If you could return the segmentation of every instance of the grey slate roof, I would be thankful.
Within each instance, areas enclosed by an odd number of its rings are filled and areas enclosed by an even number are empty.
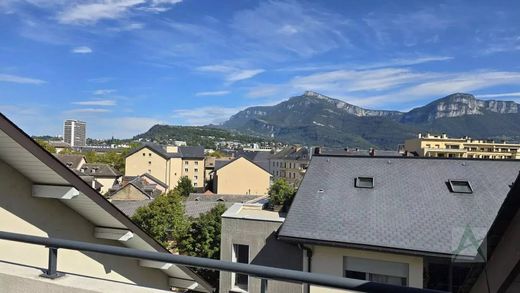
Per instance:
[[[154,200],[114,200],[110,202],[126,215],[129,217],[131,217],[135,214],[136,210],[140,207],[145,206],[152,202]]]
[[[280,151],[272,156],[273,159],[295,160],[299,160],[308,161],[310,158],[310,153],[308,148],[306,147],[301,147],[297,149],[298,146],[289,146]]]
[[[221,202],[201,201],[186,201],[185,204],[185,215],[191,217],[196,218],[200,216],[200,215],[208,212],[219,204],[224,204],[226,208],[232,207],[231,206],[235,203],[231,202]]]
[[[78,169],[81,162],[84,157],[83,155],[75,154],[54,154],[55,157],[62,163],[68,167],[72,169]]]
[[[405,157],[397,158],[372,157],[314,156],[313,157],[279,234],[280,239],[347,246],[378,247],[383,249],[418,252],[422,254],[448,255],[452,254],[452,232],[467,226],[488,230],[496,216],[520,169],[520,161],[492,160],[476,160],[436,159]],[[460,179],[469,181],[473,189],[473,194],[463,194],[451,193],[446,182],[450,179]],[[370,176],[374,178],[374,189],[354,188],[354,179],[359,176]]]
[[[369,150],[346,148],[321,147],[320,147],[320,154],[324,155],[345,156],[369,156]],[[397,151],[385,150],[377,150],[377,148],[374,152],[375,156],[386,156],[401,157],[404,155]]]
[[[204,146],[178,146],[178,153],[168,153],[163,146],[156,144],[150,143],[146,143],[135,149],[128,154],[127,157],[145,148],[149,148],[161,156],[167,159],[170,158],[204,158]]]
[[[109,165],[108,164],[100,163],[85,163],[82,167],[81,165],[81,170],[84,174],[96,177],[104,177],[117,178],[121,176],[121,174],[116,170]]]
[[[259,198],[259,196],[257,195],[241,195],[219,194],[196,193],[195,193],[192,193],[188,196],[187,201],[198,201],[221,202],[227,202],[240,203],[249,201],[255,199]]]

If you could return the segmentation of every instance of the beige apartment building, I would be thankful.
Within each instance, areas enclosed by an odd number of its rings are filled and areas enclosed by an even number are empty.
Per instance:
[[[507,143],[506,141],[498,142],[491,140],[484,140],[472,139],[468,137],[458,138],[450,138],[446,134],[438,135],[428,134],[424,135],[420,134],[415,138],[406,140],[404,147],[406,152],[422,157],[435,157],[458,158],[502,159],[520,159],[520,154],[518,151],[520,148],[520,144]]]
[[[240,157],[216,168],[215,169],[213,177],[213,192],[221,194],[267,195],[271,182],[271,174],[260,166],[243,157]]]
[[[163,146],[152,144],[146,144],[128,154],[125,160],[125,176],[138,176],[147,173],[168,185],[168,190],[175,188],[178,181],[181,177],[187,176],[192,182],[195,188],[204,188],[205,169],[204,162],[204,151],[203,147],[193,146]]]

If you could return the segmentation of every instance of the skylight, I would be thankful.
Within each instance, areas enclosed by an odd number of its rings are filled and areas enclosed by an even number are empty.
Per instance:
[[[471,186],[469,182],[464,180],[449,180],[449,184],[451,191],[451,192],[458,193],[473,193],[472,187]]]
[[[372,177],[357,177],[355,180],[355,187],[360,188],[374,188],[374,178]]]

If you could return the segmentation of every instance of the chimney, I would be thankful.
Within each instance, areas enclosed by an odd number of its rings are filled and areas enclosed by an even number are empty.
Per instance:
[[[418,138],[422,138],[422,133],[419,133],[418,136]]]
[[[314,150],[314,154],[316,155],[320,155],[321,153],[321,148],[319,147],[315,147]]]
[[[374,148],[370,148],[369,151],[369,156],[374,157],[375,155],[375,149]]]
[[[447,134],[446,133],[442,133],[442,138],[447,138]]]
[[[166,152],[169,153],[177,153],[178,151],[178,146],[169,145],[167,146],[166,147]]]

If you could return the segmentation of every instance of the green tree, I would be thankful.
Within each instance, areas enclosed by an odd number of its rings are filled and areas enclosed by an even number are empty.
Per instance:
[[[41,139],[36,139],[36,142],[46,150],[47,152],[52,153],[56,153],[56,149],[55,147],[51,145],[47,142]]]
[[[297,191],[282,178],[275,181],[270,188],[268,192],[269,196],[269,201],[270,205],[290,205]]]
[[[195,190],[190,179],[186,176],[182,176],[177,183],[177,185],[174,189],[175,192],[184,197],[188,197],[191,192],[192,194]]]
[[[217,150],[215,151],[211,152],[206,155],[210,157],[221,158],[225,156],[225,155],[222,151]]]
[[[156,198],[153,202],[146,206],[138,208],[132,219],[135,222],[143,229],[164,246],[170,249],[176,249],[176,244],[185,234],[189,226],[189,220],[184,216],[185,211],[182,197],[177,193],[173,191],[165,195],[162,195]]]
[[[221,223],[221,215],[227,210],[224,204],[218,204],[207,213],[200,215],[200,217],[192,222],[187,232],[179,243],[179,249],[182,254],[193,256],[216,259],[220,258]],[[213,270],[199,269],[196,271],[200,274],[214,286],[218,287],[219,272]]]

